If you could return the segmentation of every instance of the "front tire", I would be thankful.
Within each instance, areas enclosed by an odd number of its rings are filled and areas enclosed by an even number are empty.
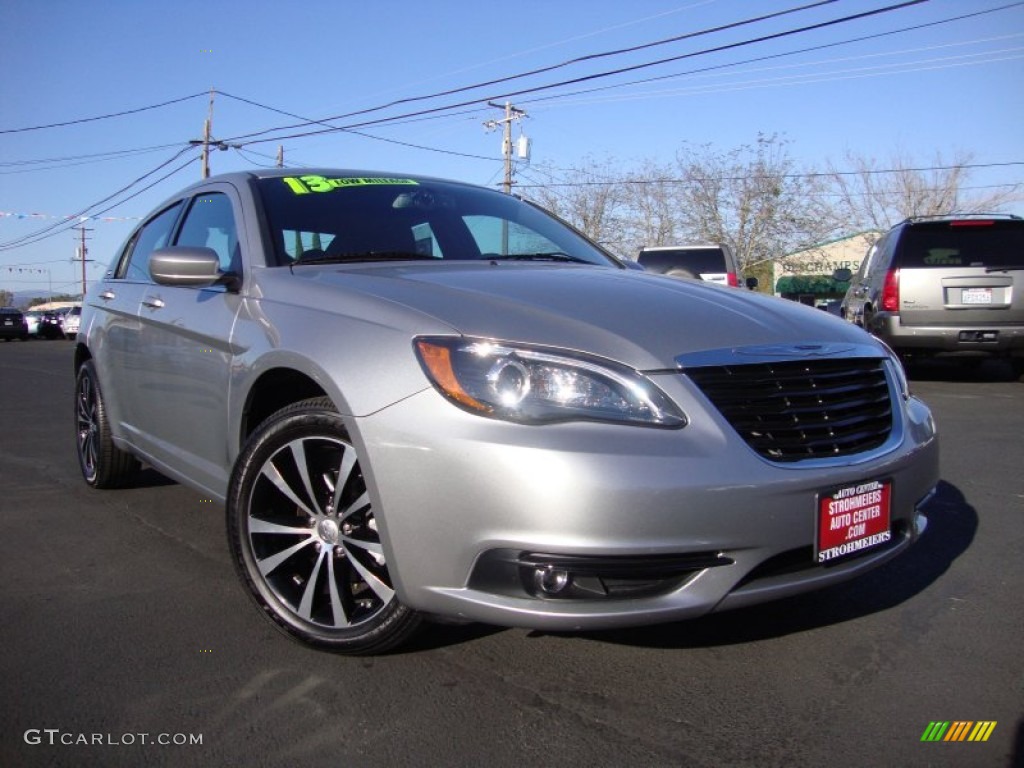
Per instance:
[[[338,413],[327,398],[315,398],[286,407],[269,418],[250,439],[237,462],[231,478],[226,508],[228,539],[236,569],[254,601],[275,626],[296,640],[349,655],[380,653],[395,648],[413,635],[421,622],[420,615],[398,602],[378,532],[375,511],[363,476],[362,463]]]
[[[83,477],[88,485],[100,489],[119,487],[131,479],[139,468],[139,462],[134,456],[121,450],[114,445],[103,399],[92,360],[87,360],[80,367],[76,378],[75,401],[76,445],[78,458]]]

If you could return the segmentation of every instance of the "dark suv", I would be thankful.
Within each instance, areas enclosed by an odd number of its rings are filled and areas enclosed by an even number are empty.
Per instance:
[[[0,309],[0,338],[9,341],[13,339],[27,340],[29,336],[28,325],[22,312],[13,308],[5,307]]]
[[[852,281],[842,304],[842,316],[878,336],[903,356],[1011,357],[1018,371],[1024,366],[1024,220],[1017,216],[984,214],[906,219],[892,228],[871,248]]]

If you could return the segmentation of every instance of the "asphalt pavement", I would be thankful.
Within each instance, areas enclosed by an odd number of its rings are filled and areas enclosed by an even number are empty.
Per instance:
[[[309,649],[285,638],[258,614],[235,577],[226,546],[222,508],[147,469],[131,489],[93,492],[80,479],[74,450],[72,342],[0,343],[0,766],[478,766],[1021,766],[1024,761],[1024,386],[995,362],[972,370],[936,363],[911,368],[912,389],[933,407],[942,439],[942,484],[928,508],[929,531],[906,555],[855,581],[809,595],[683,623],[613,633],[549,634],[476,625],[432,627],[410,650],[377,658],[347,658]],[[987,741],[921,741],[932,722],[996,722]]]

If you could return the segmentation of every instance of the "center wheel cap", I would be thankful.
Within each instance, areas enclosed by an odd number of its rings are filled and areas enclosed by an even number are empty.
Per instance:
[[[337,544],[339,539],[339,528],[337,522],[329,517],[320,521],[317,526],[317,533],[322,542],[332,545]]]

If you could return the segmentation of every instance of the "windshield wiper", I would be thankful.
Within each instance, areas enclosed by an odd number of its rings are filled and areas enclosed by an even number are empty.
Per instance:
[[[310,253],[304,254],[294,261],[291,266],[311,264],[327,264],[382,261],[423,260],[437,260],[435,256],[403,251],[365,251],[333,254],[319,253]]]
[[[524,261],[551,261],[555,262],[589,264],[593,266],[593,262],[561,252],[555,251],[550,252],[540,252],[516,254],[498,255],[491,255],[484,258],[493,261],[503,260]]]
[[[998,272],[1017,271],[1024,270],[1024,266],[1018,265],[1008,265],[1006,266],[993,266],[984,268],[986,273]]]

